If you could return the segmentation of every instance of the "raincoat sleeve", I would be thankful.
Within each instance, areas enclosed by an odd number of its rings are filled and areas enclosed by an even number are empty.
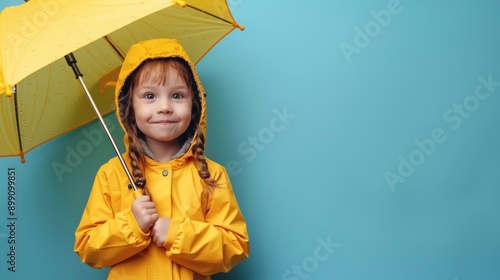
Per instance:
[[[249,240],[245,221],[240,210],[229,179],[225,170],[222,166],[217,165],[218,172],[212,172],[217,184],[209,198],[204,222],[195,221],[185,217],[178,219],[172,219],[166,241],[164,246],[167,250],[167,256],[173,261],[200,274],[209,275],[228,271],[240,262],[249,256]]]
[[[136,254],[148,246],[150,242],[149,233],[143,233],[130,209],[130,206],[124,206],[126,209],[119,211],[115,211],[112,205],[131,205],[134,198],[131,193],[130,203],[124,203],[120,193],[112,193],[121,191],[118,181],[112,169],[104,165],[98,172],[86,206],[83,213],[80,223],[75,233],[75,243],[74,250],[79,256],[82,261],[92,267],[99,268],[111,266]]]

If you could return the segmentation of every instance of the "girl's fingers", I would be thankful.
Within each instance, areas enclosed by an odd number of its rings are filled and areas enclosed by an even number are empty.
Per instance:
[[[142,207],[149,209],[154,208],[155,208],[155,203],[153,202],[144,202],[142,205]]]
[[[154,208],[143,208],[139,211],[139,215],[146,216],[150,216],[156,214],[157,214],[156,209]]]
[[[135,200],[137,201],[140,202],[147,202],[151,201],[150,197],[146,195],[144,195],[139,197]]]

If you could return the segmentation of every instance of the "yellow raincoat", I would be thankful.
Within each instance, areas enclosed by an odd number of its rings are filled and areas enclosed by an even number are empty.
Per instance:
[[[249,240],[245,221],[239,207],[225,168],[207,158],[209,170],[217,185],[209,195],[203,181],[199,176],[190,148],[184,155],[168,162],[158,162],[146,156],[146,167],[144,173],[148,183],[148,190],[160,216],[171,218],[170,228],[163,248],[158,247],[152,242],[148,232],[142,232],[131,211],[131,205],[135,199],[132,191],[128,189],[128,179],[117,157],[104,164],[98,172],[80,223],[75,233],[76,240],[74,249],[83,262],[95,268],[111,267],[108,279],[170,279],[210,279],[210,275],[221,272],[226,272],[249,256]],[[176,40],[160,39],[140,43],[131,48],[124,61],[116,87],[116,99],[127,76],[147,58],[177,56],[187,61],[191,67],[198,85],[202,106],[200,122],[205,132],[205,113],[206,107],[203,89],[194,66]],[[130,162],[127,152],[123,154],[126,164]],[[128,149],[128,141],[125,135],[125,144]]]

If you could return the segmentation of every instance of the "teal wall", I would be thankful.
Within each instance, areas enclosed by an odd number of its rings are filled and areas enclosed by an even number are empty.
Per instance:
[[[268,1],[228,0],[235,18],[246,27],[245,31],[236,30],[216,46],[197,66],[208,95],[208,156],[227,167],[247,222],[251,239],[251,257],[226,275],[217,275],[215,279],[279,280],[328,279],[362,280],[413,279],[443,280],[500,279],[500,148],[500,16],[500,4],[494,0],[471,1],[376,0],[356,1]],[[27,163],[21,164],[18,158],[0,158],[0,216],[0,279],[105,279],[106,270],[95,270],[81,264],[73,250],[74,233],[98,167],[114,154],[98,123],[92,123],[44,145],[27,154]],[[9,167],[17,170],[16,273],[8,271],[7,171]],[[106,117],[119,141],[123,135],[111,114]],[[56,173],[52,167],[59,163],[69,168],[67,173]],[[84,156],[77,150],[83,145],[89,148]],[[2,1],[2,7],[22,1]]]

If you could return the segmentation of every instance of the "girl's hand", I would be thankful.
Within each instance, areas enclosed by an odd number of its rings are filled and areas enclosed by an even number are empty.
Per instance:
[[[156,210],[154,202],[152,202],[149,196],[145,195],[137,198],[133,203],[131,207],[131,210],[136,219],[139,226],[143,232],[147,232],[159,217]]]
[[[153,242],[159,247],[163,247],[164,243],[165,243],[168,232],[170,225],[170,218],[163,217],[159,217],[156,221],[151,228],[151,232],[150,235],[152,239]]]

